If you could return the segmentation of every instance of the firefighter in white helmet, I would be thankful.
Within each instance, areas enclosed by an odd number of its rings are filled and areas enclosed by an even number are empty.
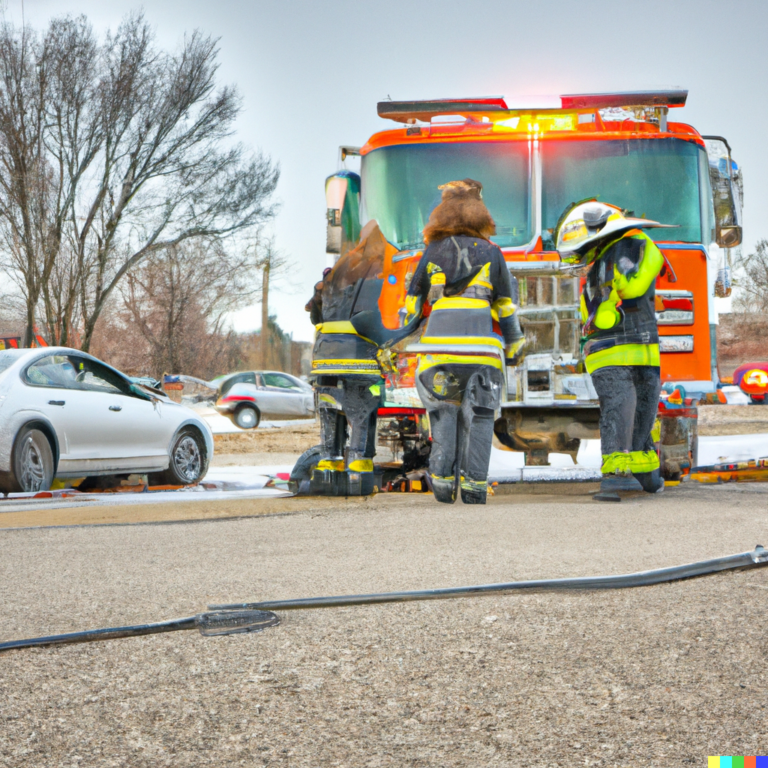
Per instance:
[[[655,313],[655,282],[664,264],[663,256],[644,229],[670,226],[646,219],[632,217],[620,208],[593,199],[575,204],[566,209],[556,228],[556,246],[563,262],[589,267],[580,303],[582,326],[582,345],[586,366],[599,398],[603,482],[597,500],[620,501],[617,491],[633,487],[634,476],[647,493],[661,492],[664,486],[651,434],[656,417],[661,386],[658,330]]]

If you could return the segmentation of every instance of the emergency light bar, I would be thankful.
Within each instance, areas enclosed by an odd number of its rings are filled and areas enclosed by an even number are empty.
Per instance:
[[[669,108],[685,106],[688,90],[672,90],[668,91],[640,91],[594,94],[569,94],[549,99],[539,107],[532,105],[521,108],[509,107],[503,97],[492,97],[430,100],[422,101],[386,101],[377,103],[378,116],[403,123],[428,122],[434,117],[446,115],[480,115],[489,117],[492,121],[501,120],[523,113],[542,112],[585,111],[622,107],[642,107]]]

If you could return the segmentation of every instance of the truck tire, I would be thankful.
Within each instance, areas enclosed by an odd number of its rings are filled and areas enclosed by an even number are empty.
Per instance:
[[[209,461],[206,444],[203,437],[198,430],[192,427],[187,427],[180,430],[173,442],[169,457],[169,468],[163,472],[150,474],[149,481],[151,485],[193,485],[202,480],[207,472]]]
[[[255,429],[259,425],[261,416],[259,410],[255,406],[249,405],[242,405],[235,411],[234,418],[236,425],[242,429]]]
[[[12,470],[5,483],[5,491],[10,492],[35,492],[48,490],[53,482],[54,472],[54,461],[52,448],[46,435],[41,430],[28,426],[21,429],[14,442],[12,454]]]

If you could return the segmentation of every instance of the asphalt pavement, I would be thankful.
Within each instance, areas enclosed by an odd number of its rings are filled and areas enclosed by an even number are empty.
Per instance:
[[[768,568],[618,592],[524,595],[285,613],[281,625],[259,634],[212,638],[189,632],[54,648],[0,654],[0,765],[5,766],[354,766],[704,766],[708,755],[768,754],[766,692]],[[0,530],[1,640],[188,616],[214,603],[462,585],[524,579],[621,573],[684,563],[768,545],[768,485],[704,486],[689,484],[655,496],[637,495],[613,505],[592,502],[589,485],[506,489],[485,507],[437,505],[429,495],[383,494],[368,500],[231,500],[228,508],[250,518],[168,523]]]

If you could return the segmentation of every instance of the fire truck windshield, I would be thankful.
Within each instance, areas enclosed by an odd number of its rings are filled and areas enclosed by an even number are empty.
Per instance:
[[[483,183],[483,198],[496,223],[497,235],[492,240],[502,247],[522,246],[532,239],[529,191],[530,165],[527,141],[504,142],[455,142],[387,147],[374,150],[365,156],[362,163],[362,223],[375,219],[386,238],[402,250],[423,247],[422,232],[431,212],[442,199],[438,186],[453,180],[471,178]]]
[[[702,229],[707,230],[707,225],[702,227],[702,201],[708,198],[700,194],[700,186],[708,184],[708,168],[705,150],[692,142],[671,138],[667,139],[652,139],[562,141],[554,140],[542,142],[542,234],[545,248],[552,248],[552,233],[562,212],[570,203],[591,197],[628,209],[638,216],[680,226],[673,230],[648,230],[649,235],[657,239],[702,243],[710,240],[702,237]]]

